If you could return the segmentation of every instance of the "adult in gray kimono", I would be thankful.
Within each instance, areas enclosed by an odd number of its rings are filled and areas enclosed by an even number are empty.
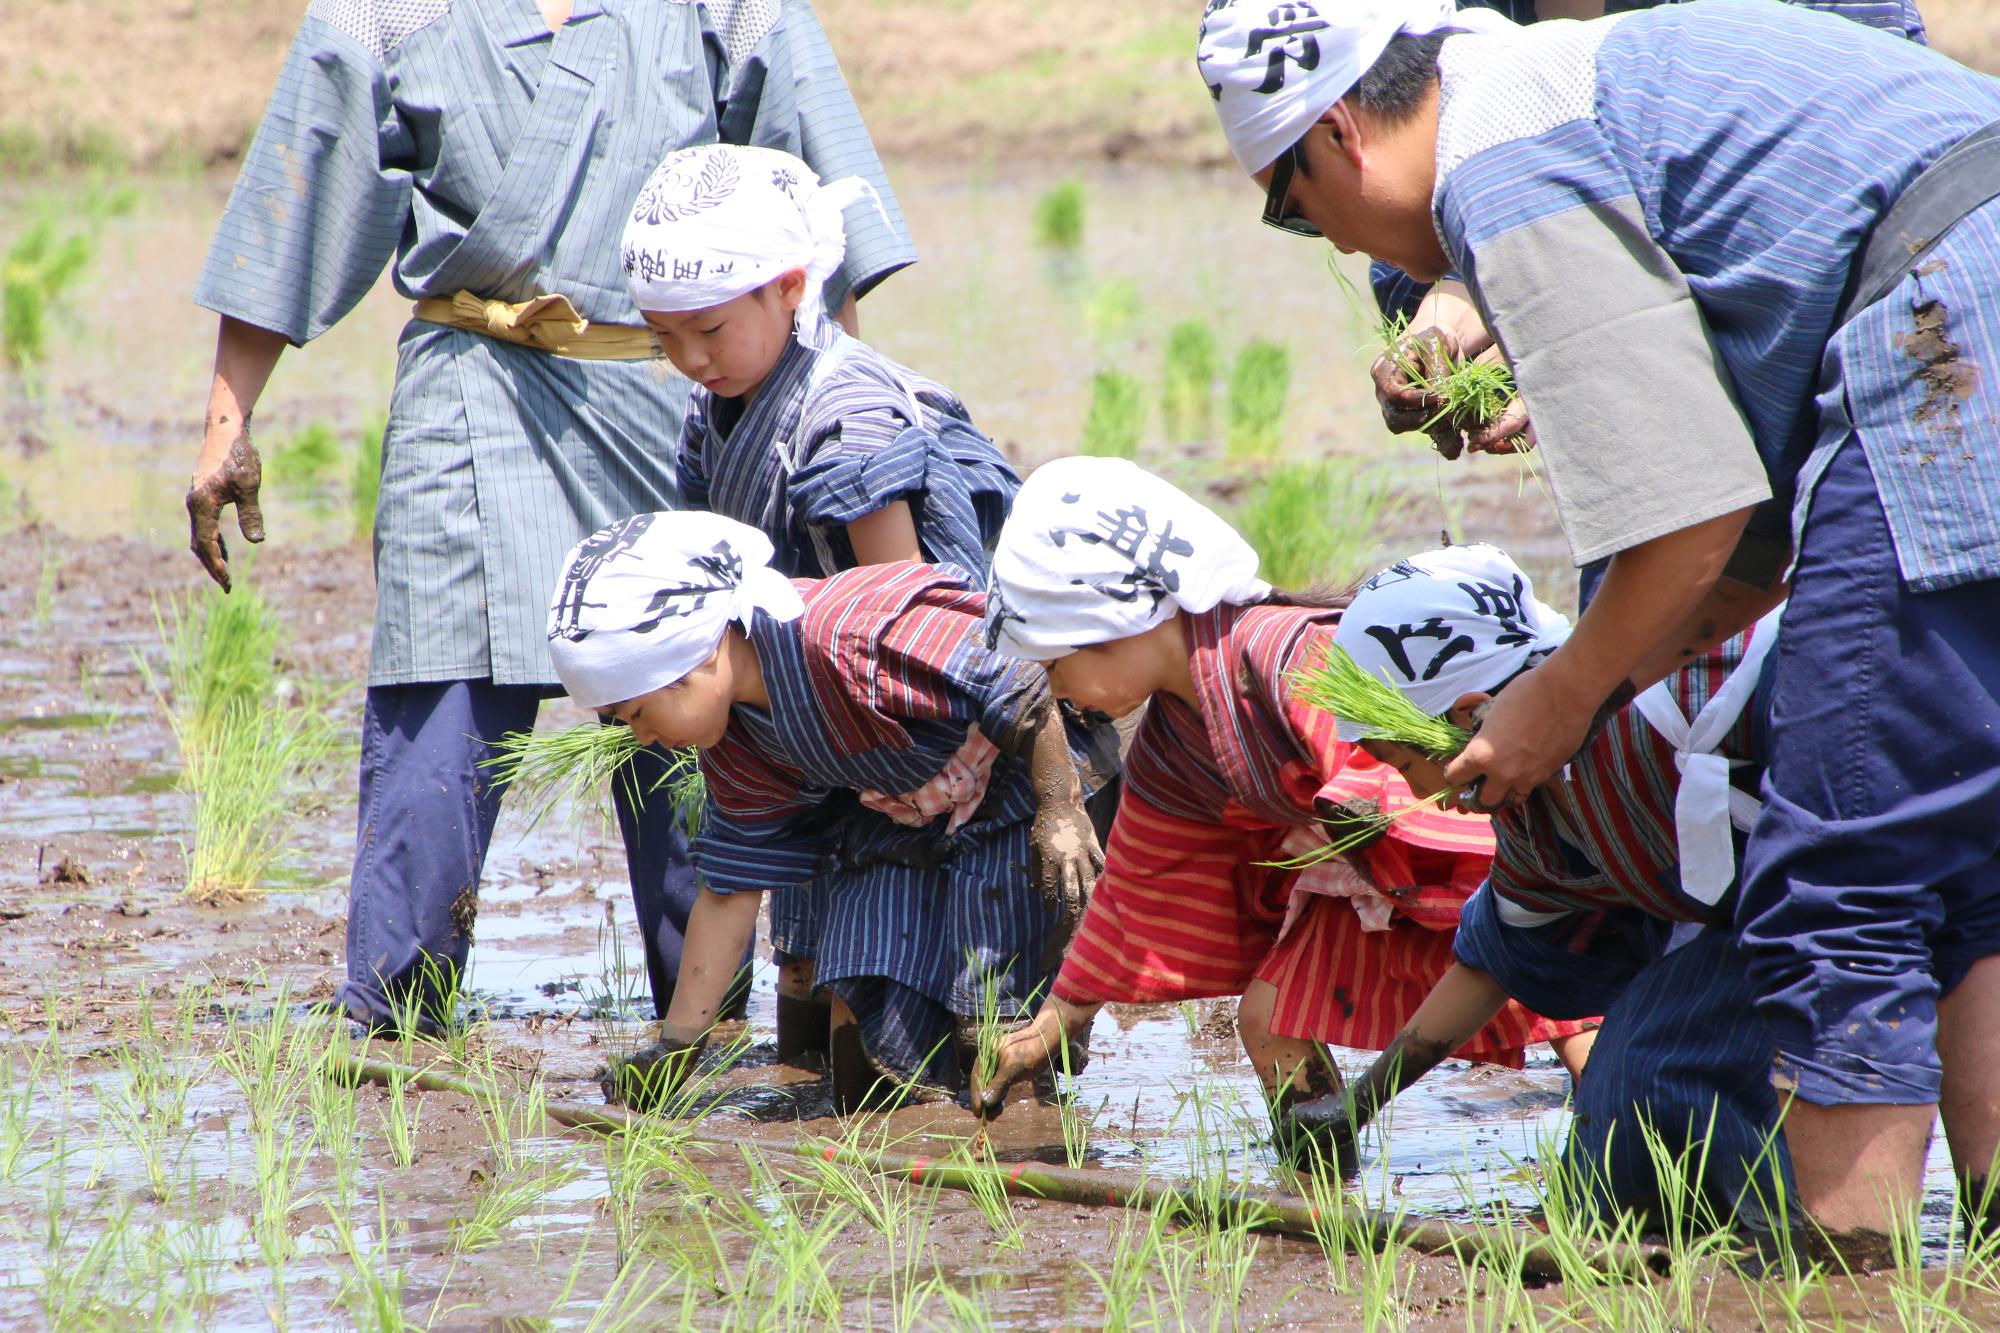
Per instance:
[[[203,444],[187,499],[194,553],[226,591],[231,581],[220,521],[232,502],[245,539],[264,539],[249,416],[282,350],[319,336],[355,306],[391,260],[397,290],[419,303],[400,340],[375,528],[376,614],[362,748],[358,829],[341,1000],[354,1018],[386,1028],[405,1014],[433,1024],[469,953],[480,873],[501,797],[478,769],[492,738],[532,726],[540,700],[558,692],[544,639],[547,599],[569,547],[615,518],[678,506],[673,455],[689,386],[664,359],[630,303],[617,249],[629,208],[652,166],[677,147],[718,140],[785,148],[828,177],[867,176],[885,205],[851,210],[846,268],[827,283],[828,303],[851,324],[853,298],[914,257],[895,202],[824,36],[805,0],[312,0],[223,216],[195,294],[222,318]],[[666,1010],[695,886],[684,837],[665,809],[633,810],[620,793],[619,812],[656,1008]]]

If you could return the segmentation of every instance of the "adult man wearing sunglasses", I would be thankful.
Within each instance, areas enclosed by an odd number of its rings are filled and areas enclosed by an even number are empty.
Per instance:
[[[1514,369],[1576,561],[1611,560],[1599,589],[1566,645],[1511,686],[1444,776],[1492,808],[1514,803],[1577,752],[1595,718],[1776,603],[1792,556],[1788,604],[1776,646],[1765,806],[1749,836],[1736,917],[1757,1006],[1776,1037],[1773,1083],[1791,1098],[1784,1127],[1805,1208],[1828,1232],[1880,1237],[1919,1203],[1925,1149],[1941,1096],[1960,1180],[1979,1191],[2000,1141],[2000,1067],[1963,1038],[2000,1022],[2000,449],[1995,448],[2000,359],[2000,84],[1908,42],[1791,6],[1720,0],[1598,20],[1450,36],[1454,16],[1433,0],[1352,0],[1337,7],[1235,2],[1206,14],[1199,61],[1236,157],[1276,199],[1272,217],[1300,213],[1337,246],[1390,262],[1422,281],[1457,271]],[[1761,545],[1743,541],[1758,506],[1794,517]]]

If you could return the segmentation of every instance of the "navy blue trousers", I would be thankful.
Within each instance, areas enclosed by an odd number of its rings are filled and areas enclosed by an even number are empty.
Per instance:
[[[347,977],[338,997],[357,1021],[388,1024],[414,1003],[430,1023],[445,1017],[444,997],[456,989],[472,943],[479,880],[503,794],[479,765],[493,754],[488,744],[509,732],[530,730],[548,689],[471,680],[369,688],[364,709],[357,842],[347,925]],[[669,802],[659,799],[636,811],[622,783],[613,788],[656,1012],[663,1014],[671,996],[697,885],[684,831]],[[639,790],[646,790],[665,761],[642,754]]]
[[[1770,759],[1763,786],[1764,809],[1748,840],[1737,919],[1758,1009],[1776,1044],[1776,1077],[1813,1104],[1917,1104],[1937,1102],[1941,1073],[1935,1049],[1936,1005],[1982,957],[2000,953],[2000,580],[1914,594],[1905,587],[1866,453],[1852,436],[1833,458],[1812,498],[1789,601],[1771,661]]]
[[[1577,1087],[1566,1159],[1588,1202],[1603,1213],[1633,1210],[1660,1223],[1669,1217],[1655,1151],[1663,1150],[1678,1166],[1708,1215],[1688,1219],[1697,1226],[1732,1225],[1750,1232],[1775,1233],[1785,1224],[1776,1202],[1796,1199],[1790,1163],[1778,1125],[1778,1101],[1770,1081],[1772,1037],[1757,1013],[1745,957],[1726,929],[1710,929],[1639,971],[1604,1011],[1604,1023]]]

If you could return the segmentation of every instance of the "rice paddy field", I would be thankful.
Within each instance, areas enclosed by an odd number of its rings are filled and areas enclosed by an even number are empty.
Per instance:
[[[507,813],[488,863],[455,1030],[440,1040],[368,1040],[313,1009],[341,975],[358,726],[372,603],[368,537],[395,337],[407,308],[385,285],[330,336],[284,360],[257,413],[270,541],[252,554],[237,541],[238,590],[219,598],[187,552],[182,498],[212,357],[214,323],[186,301],[227,177],[102,171],[0,178],[0,535],[0,1326],[29,1328],[544,1329],[1981,1329],[2000,1326],[2000,1269],[1955,1234],[1942,1149],[1894,1270],[1860,1277],[1793,1255],[1741,1257],[1693,1216],[1660,1237],[1577,1222],[1556,1163],[1569,1081],[1550,1057],[1517,1072],[1447,1063],[1366,1135],[1359,1182],[1294,1175],[1279,1164],[1227,1002],[1106,1009],[1093,1035],[1093,1063],[1044,1103],[1023,1094],[986,1130],[959,1104],[838,1118],[819,1068],[775,1058],[773,973],[759,968],[747,1022],[725,1029],[675,1115],[609,1123],[595,1077],[610,1056],[649,1041],[644,977],[618,843],[582,801],[538,823]],[[1507,545],[1558,606],[1574,603],[1574,579],[1533,464],[1495,457],[1442,464],[1419,438],[1384,435],[1364,375],[1378,331],[1316,248],[1258,226],[1255,194],[1239,178],[1176,165],[1002,166],[923,154],[889,164],[925,258],[862,304],[863,335],[956,390],[1022,466],[1074,451],[1136,456],[1232,514],[1282,583],[1346,578],[1446,534]],[[1087,1178],[1059,1196],[1020,1191],[1046,1168]],[[552,702],[545,730],[586,720]]]

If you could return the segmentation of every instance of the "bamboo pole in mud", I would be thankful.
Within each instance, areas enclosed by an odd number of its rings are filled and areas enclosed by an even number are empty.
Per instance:
[[[678,1131],[691,1142],[829,1161],[912,1182],[971,1192],[996,1179],[1007,1193],[1086,1206],[1111,1206],[1150,1211],[1164,1205],[1193,1215],[1208,1214],[1225,1224],[1244,1223],[1256,1230],[1315,1240],[1326,1229],[1316,1204],[1300,1195],[1276,1191],[1228,1190],[1213,1198],[1189,1186],[1113,1171],[1027,1163],[991,1167],[829,1145],[787,1144],[753,1136],[690,1128]],[[1423,1253],[1464,1259],[1497,1249],[1518,1250],[1524,1275],[1547,1281],[1562,1281],[1566,1270],[1554,1244],[1541,1234],[1517,1227],[1481,1227],[1348,1206],[1335,1226],[1378,1250],[1392,1243]],[[393,1083],[478,1098],[488,1091],[472,1081],[440,1071],[371,1058],[339,1057],[329,1060],[329,1071],[355,1082]],[[1608,1275],[1637,1279],[1667,1275],[1671,1261],[1668,1250],[1652,1245],[1592,1245],[1579,1248],[1571,1261]],[[649,1118],[623,1107],[562,1099],[545,1101],[547,1117],[568,1126],[609,1135],[642,1127]]]

